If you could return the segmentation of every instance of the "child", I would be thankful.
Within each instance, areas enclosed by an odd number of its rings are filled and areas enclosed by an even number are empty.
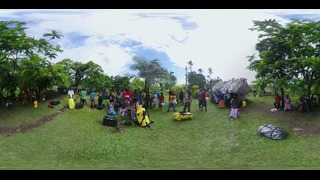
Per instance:
[[[167,111],[168,113],[170,110],[170,108],[173,108],[174,111],[177,111],[175,109],[176,105],[175,101],[176,103],[176,99],[174,95],[173,94],[172,92],[169,97],[169,105]]]
[[[113,104],[109,104],[109,109],[107,114],[110,115],[116,115],[116,112],[115,112]]]

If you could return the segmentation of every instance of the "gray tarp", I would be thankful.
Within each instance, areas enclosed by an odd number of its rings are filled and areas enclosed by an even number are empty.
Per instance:
[[[245,95],[247,95],[250,91],[251,89],[247,82],[248,81],[244,78],[240,78],[238,79],[232,79],[228,81],[223,81],[218,83],[213,86],[211,90],[213,93],[222,92],[225,94],[230,93],[234,93],[239,95],[237,96],[241,99],[244,99]]]
[[[278,140],[284,139],[286,137],[286,133],[280,128],[276,126],[269,124],[265,124],[261,125],[258,129],[258,133],[256,133],[260,136],[263,136],[271,139]]]

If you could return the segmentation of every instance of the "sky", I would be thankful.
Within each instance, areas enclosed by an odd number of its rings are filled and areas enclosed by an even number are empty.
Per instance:
[[[0,9],[0,21],[14,20],[26,22],[27,34],[36,38],[41,38],[44,33],[48,33],[55,30],[64,36],[55,42],[61,46],[63,50],[53,62],[57,62],[66,58],[84,63],[92,61],[100,65],[107,75],[112,76],[137,73],[129,70],[134,56],[141,56],[149,60],[158,59],[163,67],[170,71],[174,72],[178,84],[185,84],[185,69],[189,61],[193,62],[192,70],[197,71],[201,68],[206,78],[210,67],[213,71],[212,78],[220,77],[224,81],[234,78],[246,78],[249,84],[254,80],[256,73],[247,69],[249,63],[246,57],[257,53],[254,47],[258,41],[258,32],[248,30],[253,26],[253,20],[262,20],[275,19],[284,25],[292,19],[304,19],[318,21],[320,17],[320,9],[224,9]]]

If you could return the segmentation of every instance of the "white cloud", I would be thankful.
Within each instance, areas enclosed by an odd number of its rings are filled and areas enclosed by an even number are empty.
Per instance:
[[[215,9],[199,10],[195,9],[189,10],[173,9],[123,10],[119,9],[113,10],[104,9],[94,10],[61,9],[59,10],[0,10],[0,17],[11,17],[19,21],[19,15],[15,15],[16,12],[29,12],[22,15],[21,19],[34,22],[28,25],[28,32],[37,37],[51,30],[57,30],[63,34],[75,33],[82,34],[90,37],[84,41],[83,46],[66,46],[73,42],[69,39],[62,39],[59,43],[64,51],[57,60],[65,58],[85,62],[92,60],[103,68],[108,75],[118,75],[129,72],[124,67],[131,62],[134,50],[130,47],[125,47],[120,45],[125,41],[130,40],[141,42],[141,48],[151,48],[166,53],[172,62],[174,64],[184,69],[188,61],[193,60],[193,71],[202,68],[206,76],[208,67],[213,68],[213,78],[218,76],[224,80],[241,77],[247,78],[249,82],[253,81],[255,73],[246,69],[248,63],[246,56],[251,55],[255,53],[254,47],[257,42],[257,32],[253,32],[247,29],[253,26],[252,20],[276,19],[283,23],[290,22],[281,18],[275,14],[281,15],[300,14],[313,16],[319,13],[320,10],[283,10],[261,9],[257,10],[247,9]],[[183,28],[185,24],[180,23],[192,23],[193,28]],[[178,83],[184,83],[184,77],[178,77]]]

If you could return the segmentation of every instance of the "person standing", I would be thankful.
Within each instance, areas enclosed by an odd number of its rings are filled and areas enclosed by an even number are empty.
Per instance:
[[[81,99],[80,97],[80,101],[83,105],[86,104],[87,105],[86,97],[87,93],[85,89],[82,89],[82,91],[80,91],[80,95]]]
[[[74,91],[72,88],[70,88],[67,93],[71,99],[72,97],[73,99]]]
[[[155,108],[157,104],[158,106],[159,102],[158,96],[155,90],[152,95],[152,108]]]
[[[36,99],[36,96],[35,91],[32,91],[30,95],[31,97],[31,101],[33,104]]]
[[[235,94],[231,100],[230,106],[231,105],[230,120],[232,120],[237,119],[238,115],[238,112],[239,102],[237,94]]]
[[[184,96],[184,100],[183,98],[184,105],[183,112],[186,112],[187,109],[187,112],[191,112],[190,109],[191,104],[192,100],[192,95],[190,90],[187,90],[187,91]]]
[[[91,108],[94,108],[95,106],[95,94],[93,90],[92,90],[90,94],[88,95],[90,96]]]
[[[200,106],[201,111],[205,110],[206,112],[207,110],[207,109],[206,94],[205,89],[201,89],[203,90],[201,91],[199,96]]]
[[[159,109],[162,111],[164,103],[164,97],[163,92],[161,92],[159,98],[158,96],[159,102]]]
[[[220,90],[218,97],[219,101],[219,105],[218,105],[220,109],[223,109],[225,106],[225,101],[224,103],[225,96],[223,92],[221,91]]]
[[[176,103],[175,105],[176,98],[172,92],[170,96],[169,94],[169,103],[167,111],[168,113],[172,107],[175,112],[176,110],[175,111]]]
[[[185,96],[183,90],[181,89],[179,93],[179,101],[180,105],[184,105],[184,100]]]

